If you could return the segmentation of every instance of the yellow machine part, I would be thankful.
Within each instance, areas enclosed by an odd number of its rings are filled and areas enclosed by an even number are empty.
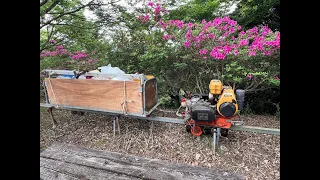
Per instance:
[[[146,75],[147,80],[148,79],[151,79],[155,77],[151,75]]]
[[[220,80],[216,80],[214,79],[212,80],[211,80],[209,85],[210,93],[214,95],[220,95],[222,91],[223,86],[221,81]]]
[[[233,103],[235,106],[236,110],[234,114],[238,111],[238,104],[236,102],[236,97],[234,91],[231,86],[228,86],[224,87],[222,94],[221,94],[217,103],[217,110],[219,114],[221,114],[220,110],[220,106],[221,104],[226,102]]]

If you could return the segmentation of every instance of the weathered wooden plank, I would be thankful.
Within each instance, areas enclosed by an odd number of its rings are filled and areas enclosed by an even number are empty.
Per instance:
[[[94,80],[72,79],[61,79],[47,78],[45,80],[47,88],[48,96],[51,104],[63,105],[80,107],[95,108],[113,111],[117,111],[122,112],[122,107],[121,105],[124,101],[124,90],[126,90],[127,110],[128,113],[138,113],[142,114],[143,103],[142,102],[142,94],[140,91],[140,82],[130,81],[126,81],[124,87],[124,81],[108,80]]]
[[[213,169],[204,168],[196,166],[191,166],[183,164],[175,164],[159,160],[144,158],[112,152],[101,151],[79,147],[71,145],[56,143],[44,151],[40,155],[40,178],[45,179],[72,179],[76,178],[81,179],[151,179],[178,180],[196,180],[203,179],[232,180],[245,179],[245,178],[232,172]]]

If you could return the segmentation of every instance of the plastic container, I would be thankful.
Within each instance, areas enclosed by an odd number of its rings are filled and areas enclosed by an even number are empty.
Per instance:
[[[241,110],[244,108],[245,91],[246,90],[238,89],[237,89],[235,93],[236,94],[236,98],[238,106],[238,109]]]
[[[124,74],[126,73],[117,67],[111,67],[111,64],[106,65],[108,66],[104,66],[97,68],[101,70],[101,73],[112,74]]]
[[[220,95],[222,91],[222,82],[219,80],[211,80],[210,84],[209,85],[210,93],[214,95]]]

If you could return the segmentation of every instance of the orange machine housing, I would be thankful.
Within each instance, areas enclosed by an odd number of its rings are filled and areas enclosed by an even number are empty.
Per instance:
[[[185,124],[191,126],[191,133],[196,136],[200,136],[202,133],[202,128],[206,127],[211,128],[222,128],[227,129],[231,128],[232,123],[230,122],[235,119],[236,119],[238,110],[238,105],[236,99],[236,97],[234,91],[231,86],[222,86],[222,85],[221,81],[217,80],[211,80],[209,87],[210,89],[210,93],[214,95],[214,96],[218,96],[216,104],[216,119],[213,121],[194,121],[193,119],[189,119]],[[223,114],[224,113],[220,111],[221,104],[222,105],[228,104],[233,107],[233,112],[229,113],[227,116]]]

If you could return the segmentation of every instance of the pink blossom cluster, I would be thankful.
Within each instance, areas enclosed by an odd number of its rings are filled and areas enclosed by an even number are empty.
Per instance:
[[[147,5],[147,7],[151,9],[153,16],[157,22],[160,18],[158,18],[164,14],[168,14],[168,10],[165,9],[158,3],[155,4],[154,2],[148,2]],[[138,19],[143,23],[149,22],[149,20],[153,17],[149,14],[147,14],[143,16],[138,16]],[[163,23],[162,25],[164,25]]]
[[[90,64],[98,62],[98,60],[96,59],[89,59],[87,62]]]
[[[55,51],[50,51],[52,52],[48,51],[43,51],[40,56],[41,57],[49,57],[47,56],[51,57],[55,56],[59,56],[63,55],[67,53],[67,50],[65,49],[64,48],[61,44],[60,46],[56,46],[55,49]]]
[[[79,51],[74,54],[70,53],[69,52],[69,56],[74,60],[79,60],[85,58],[87,58],[89,56],[83,52]]]
[[[55,46],[55,50],[53,51],[43,51],[40,55],[41,58],[46,57],[54,57],[64,55],[69,55],[69,56],[73,61],[71,62],[75,62],[74,60],[78,61],[83,60],[90,64],[93,64],[98,62],[98,59],[91,58],[90,55],[90,54],[86,54],[85,51],[80,51],[73,53],[69,52],[61,45],[57,46]],[[95,50],[94,52],[93,50],[91,54],[93,55],[95,54]],[[53,40],[49,42],[56,42]],[[83,63],[85,63],[84,61]]]
[[[52,39],[48,41],[50,42],[48,43],[55,44],[56,44],[56,41]]]
[[[221,18],[216,18],[210,21],[202,20],[200,24],[189,22],[184,22],[181,20],[171,20],[165,21],[161,19],[156,21],[156,25],[165,30],[165,32],[162,37],[165,41],[177,36],[167,34],[169,33],[168,28],[177,28],[179,33],[183,33],[182,39],[178,39],[178,41],[182,41],[184,47],[189,48],[198,49],[200,56],[207,58],[201,49],[206,48],[207,51],[211,51],[210,54],[211,58],[221,60],[225,59],[229,55],[234,55],[236,56],[245,53],[244,55],[251,56],[255,56],[259,54],[269,56],[275,51],[280,49],[280,31],[276,34],[269,28],[266,26],[252,28],[246,31],[243,31],[241,26],[235,21],[226,16]],[[149,1],[148,6],[154,9],[153,14],[145,16],[157,16],[162,9],[159,3],[155,4]],[[143,22],[142,16],[138,17]],[[196,29],[198,33],[193,33]],[[212,47],[209,50],[208,47]]]

